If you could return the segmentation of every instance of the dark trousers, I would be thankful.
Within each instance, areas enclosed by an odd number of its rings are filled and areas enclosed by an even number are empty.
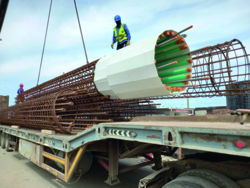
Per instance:
[[[121,49],[122,48],[127,46],[127,41],[120,43],[117,44],[117,50]]]

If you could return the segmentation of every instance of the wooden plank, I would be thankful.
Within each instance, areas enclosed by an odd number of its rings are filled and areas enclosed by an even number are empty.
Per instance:
[[[13,125],[12,124],[11,128],[19,129],[20,127],[21,126]]]
[[[53,130],[42,129],[41,132],[42,133],[53,135],[55,134],[55,131]]]
[[[250,109],[238,109],[236,110],[237,112],[246,113],[250,114]]]

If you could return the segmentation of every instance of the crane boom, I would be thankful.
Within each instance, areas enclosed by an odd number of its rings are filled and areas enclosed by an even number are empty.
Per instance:
[[[0,32],[1,34],[2,27],[4,20],[8,5],[9,1],[10,0],[0,0]]]

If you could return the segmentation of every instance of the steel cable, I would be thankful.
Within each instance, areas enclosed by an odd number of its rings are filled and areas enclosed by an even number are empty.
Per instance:
[[[38,76],[37,83],[38,86],[39,82],[41,70],[43,59],[45,49],[47,37],[48,30],[50,18],[51,13],[52,5],[53,0],[51,0],[50,3],[49,11],[48,16],[46,29],[44,41],[43,46],[42,54],[40,64]]]

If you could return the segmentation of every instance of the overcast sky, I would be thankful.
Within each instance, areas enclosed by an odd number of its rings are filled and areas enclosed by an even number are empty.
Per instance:
[[[168,29],[180,30],[190,25],[194,25],[193,29],[187,32],[187,41],[190,46],[191,51],[209,45],[213,45],[227,41],[236,38],[241,40],[246,47],[249,54],[250,51],[250,24],[249,20],[250,16],[250,0],[153,0],[128,0],[124,1],[110,0],[77,0],[79,13],[88,54],[90,62],[113,51],[110,47],[112,36],[112,32],[115,25],[113,18],[118,13],[122,18],[122,22],[126,23],[131,33],[132,38],[131,43],[135,43],[152,35]],[[13,105],[19,83],[23,82],[26,90],[36,85],[43,43],[50,0],[10,0],[4,24],[2,29],[0,47],[0,95],[10,95],[10,104]],[[40,82],[41,83],[78,67],[86,63],[74,8],[73,0],[54,0],[53,5],[43,65],[41,73]],[[207,99],[201,98],[189,100],[191,107],[206,106],[214,106],[225,105],[225,98],[217,98]],[[164,106],[171,107],[185,107],[187,101],[183,100],[168,100],[164,102]]]

